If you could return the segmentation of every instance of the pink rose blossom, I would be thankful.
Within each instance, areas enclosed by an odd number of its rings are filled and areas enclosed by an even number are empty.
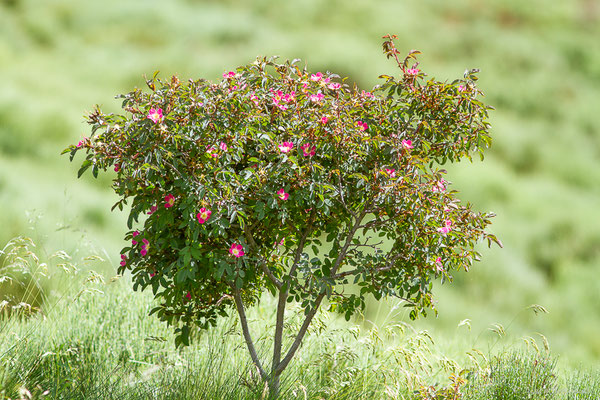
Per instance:
[[[419,72],[419,70],[415,68],[410,68],[405,71],[407,75],[416,76]]]
[[[190,292],[189,291],[185,294],[187,295],[185,296],[187,300],[191,300],[191,296],[192,297]]]
[[[120,165],[119,164],[115,164],[114,169],[115,172],[119,172],[120,168]]]
[[[134,231],[132,234],[132,245],[134,245],[134,246],[138,244],[138,243],[134,238],[138,236],[139,234],[140,236],[140,232],[138,231]]]
[[[361,93],[361,97],[365,97],[370,98],[374,96],[371,94],[373,93],[369,92],[362,90]]]
[[[341,88],[341,84],[336,82],[334,82],[328,85],[329,90],[330,89],[333,90],[337,90]]]
[[[315,155],[315,151],[316,147],[307,143],[299,147],[303,150],[303,155],[306,157],[311,157]]]
[[[294,102],[295,100],[295,91],[293,91],[288,94],[284,95],[283,100],[287,103]]]
[[[229,250],[229,252],[230,254],[235,257],[238,258],[245,255],[244,251],[243,250],[243,246],[238,244],[233,243]]]
[[[273,98],[273,103],[277,105],[278,104],[282,101],[284,96],[283,93],[284,92],[278,91],[274,93]]]
[[[229,72],[224,72],[222,76],[223,76],[224,79],[230,79],[235,77],[236,75],[237,74],[233,71],[227,71]]]
[[[140,253],[142,256],[146,256],[147,254],[147,249],[149,245],[149,244],[148,240],[144,238],[145,239],[142,239],[143,244],[142,244],[141,248]]]
[[[250,99],[257,107],[259,104],[258,97],[253,93],[250,95]]]
[[[147,212],[148,215],[152,215],[153,213],[157,211],[158,207],[159,206],[154,205],[152,207],[151,205],[150,211]]]
[[[283,142],[277,147],[279,148],[281,152],[286,153],[290,152],[292,149],[294,145],[292,142]]]
[[[216,153],[217,150],[215,146],[209,146],[208,148],[207,146],[206,152],[208,155],[214,158],[216,158],[219,156],[218,153]]]
[[[328,84],[330,82],[330,78],[328,77],[326,78],[324,78],[323,81],[324,84]]]
[[[436,182],[433,187],[432,190],[434,192],[445,192],[446,190],[446,182],[443,178],[439,180],[441,181]]]
[[[228,148],[226,143],[222,142],[221,142],[219,146],[219,148],[223,151],[227,151]]]
[[[403,148],[408,150],[413,149],[414,146],[413,145],[411,140],[402,140],[402,144],[401,142]]]
[[[435,262],[436,268],[436,272],[441,273],[442,273],[444,269],[443,265],[441,261],[441,257],[437,257]]]
[[[323,76],[324,75],[320,72],[315,73],[317,74],[312,74],[310,77],[311,81],[317,82],[321,80]]]
[[[443,227],[438,228],[437,231],[443,234],[444,236],[451,231],[452,221],[450,220],[446,220],[445,222],[445,226]]]
[[[396,175],[395,169],[387,169],[386,167],[385,172],[392,178],[394,178]]]
[[[165,196],[164,201],[165,199],[165,205],[164,203],[165,208],[169,208],[173,206],[175,202],[175,197],[171,194],[169,194]]]
[[[366,131],[368,128],[368,124],[361,121],[357,121],[356,124],[356,125],[360,127],[362,131]]]
[[[322,93],[318,93],[310,96],[311,103],[312,102],[317,103],[323,100],[324,99],[324,95]]]
[[[201,224],[205,223],[210,217],[212,213],[211,210],[202,207],[197,215],[198,222]]]
[[[121,259],[120,266],[122,266],[122,267],[126,266],[127,260],[127,256],[125,254],[121,254]]]
[[[287,200],[289,197],[289,193],[286,193],[284,190],[284,188],[281,188],[277,193],[278,197],[282,200]]]
[[[164,117],[162,108],[158,108],[158,109],[151,108],[148,115],[147,114],[147,119],[148,119],[152,120],[155,124],[163,121]]]
[[[327,116],[323,116],[321,119],[321,123],[323,124],[327,124],[328,120],[328,117]]]

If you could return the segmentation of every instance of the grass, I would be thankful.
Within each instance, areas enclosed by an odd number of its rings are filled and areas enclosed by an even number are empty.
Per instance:
[[[0,72],[4,78],[0,94],[0,229],[0,243],[25,233],[51,248],[62,248],[73,254],[89,236],[107,261],[102,272],[112,270],[123,242],[125,215],[108,211],[116,199],[110,191],[110,173],[95,181],[89,177],[76,180],[76,167],[57,155],[62,149],[88,133],[81,116],[96,103],[113,112],[119,109],[113,95],[144,85],[142,76],[160,69],[162,78],[177,73],[182,79],[202,77],[217,79],[223,71],[253,60],[255,56],[278,54],[285,58],[303,58],[313,71],[328,69],[348,76],[365,89],[377,83],[377,75],[393,72],[393,66],[380,54],[381,35],[397,33],[401,50],[421,49],[421,68],[437,78],[452,80],[468,68],[481,68],[479,84],[496,110],[490,115],[495,141],[484,163],[450,166],[448,178],[464,199],[473,202],[477,209],[495,211],[498,215],[492,228],[505,245],[503,250],[484,251],[483,261],[467,274],[458,274],[453,285],[438,288],[440,318],[420,322],[419,329],[428,329],[439,337],[452,336],[460,320],[472,319],[474,331],[485,331],[491,323],[508,320],[531,302],[545,305],[551,312],[543,318],[521,315],[511,328],[518,333],[545,331],[562,364],[594,366],[600,358],[600,319],[596,318],[600,295],[594,284],[600,270],[598,262],[600,231],[598,206],[599,185],[600,124],[596,114],[600,103],[600,52],[596,51],[600,28],[600,11],[593,1],[433,0],[418,2],[342,0],[277,2],[269,0],[174,0],[170,2],[109,0],[82,5],[74,0],[0,0]],[[366,319],[375,320],[377,305],[371,305]]]
[[[30,240],[18,238],[5,247],[0,277],[12,276],[15,285],[17,269],[39,288],[43,301],[31,312],[19,305],[23,299],[9,298],[0,317],[0,399],[212,399],[264,399],[265,392],[251,363],[235,316],[222,319],[216,328],[194,333],[193,345],[177,350],[173,345],[174,335],[166,325],[147,315],[153,304],[151,293],[134,293],[126,278],[116,277],[105,282],[85,261],[99,261],[97,256],[73,259],[63,252],[57,252],[62,262],[48,265]],[[531,338],[525,348],[506,340],[506,332],[498,326],[496,333],[504,348],[485,353],[473,347],[471,339],[462,332],[445,341],[437,341],[426,331],[418,331],[406,324],[395,322],[394,310],[378,325],[374,324],[368,329],[354,323],[348,323],[330,314],[319,314],[297,357],[283,376],[281,399],[455,399],[475,400],[484,399],[596,399],[600,394],[600,375],[595,373],[559,371],[554,357]],[[249,313],[249,319],[260,353],[268,354],[274,319],[274,299],[267,296]],[[60,272],[61,278],[54,276],[52,282],[60,281],[60,286],[51,288],[43,285],[43,278]],[[290,322],[289,331],[298,329],[299,319]],[[301,314],[299,307],[290,313]]]

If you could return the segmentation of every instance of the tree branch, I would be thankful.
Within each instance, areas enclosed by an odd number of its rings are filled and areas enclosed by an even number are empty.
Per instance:
[[[283,338],[283,333],[285,313],[285,308],[289,291],[289,287],[291,284],[291,280],[296,270],[307,239],[312,231],[312,227],[316,213],[314,206],[309,217],[309,223],[301,238],[297,248],[292,266],[288,275],[290,280],[286,284],[279,288],[279,293],[276,317],[276,323],[274,341],[273,356],[271,374],[274,378],[282,372],[277,373],[276,371],[280,363]]]
[[[282,282],[278,279],[275,276],[272,272],[268,267],[265,259],[261,259],[259,262],[259,266],[263,272],[271,282],[277,289],[281,290],[282,286]],[[255,252],[258,254],[258,250],[259,248],[252,235],[252,233],[248,228],[244,230],[244,232],[247,240]]]
[[[243,334],[246,343],[252,360],[258,369],[260,374],[264,382],[268,381],[269,377],[263,368],[258,356],[249,331],[246,315],[241,297],[240,291],[234,286],[232,286],[236,308],[239,316]]]
[[[326,290],[324,288],[316,299],[313,307],[306,316],[304,321],[295,339],[283,360],[274,367],[273,376],[278,376],[288,365],[301,343],[311,322],[318,310],[322,301],[326,294]],[[345,256],[345,255],[362,220],[367,213],[369,206],[365,206],[362,213],[356,218],[354,225],[348,234],[345,244],[340,252],[332,269],[330,276],[335,274]]]
[[[290,279],[293,275],[298,266],[298,263],[305,245],[307,239],[309,235],[312,231],[314,220],[316,215],[316,211],[314,206],[309,217],[309,221],[305,231],[302,236],[298,245],[292,266],[289,273]]]

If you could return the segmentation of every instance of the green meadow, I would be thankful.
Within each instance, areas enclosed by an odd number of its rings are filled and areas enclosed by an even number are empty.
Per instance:
[[[17,236],[31,237],[36,243],[35,254],[53,269],[61,264],[53,254],[62,249],[82,265],[79,274],[58,272],[39,284],[41,314],[28,317],[0,316],[0,395],[16,399],[23,384],[37,398],[50,389],[54,398],[96,398],[198,398],[209,386],[218,391],[205,398],[258,398],[237,375],[242,368],[228,360],[248,361],[234,320],[224,321],[215,332],[202,334],[190,349],[176,351],[167,326],[144,316],[153,301],[147,294],[131,293],[126,276],[111,283],[124,242],[126,214],[109,210],[117,199],[110,187],[113,172],[77,179],[77,166],[59,152],[89,134],[83,116],[96,104],[116,113],[121,105],[113,96],[145,85],[143,76],[160,71],[159,77],[220,79],[222,73],[264,55],[305,61],[311,71],[334,71],[367,90],[378,83],[378,75],[398,73],[381,51],[382,35],[397,34],[400,51],[421,50],[419,68],[438,79],[451,81],[470,68],[480,68],[478,84],[495,110],[491,114],[493,143],[484,160],[447,166],[449,180],[465,202],[497,214],[491,229],[503,242],[504,249],[481,247],[482,259],[468,272],[456,272],[454,282],[437,287],[437,314],[413,322],[394,300],[370,303],[362,318],[347,323],[323,314],[323,332],[310,337],[284,386],[288,398],[411,398],[422,385],[450,385],[449,376],[460,371],[501,370],[509,388],[519,386],[509,379],[541,373],[556,385],[534,398],[597,398],[598,380],[589,374],[600,362],[600,282],[600,183],[600,95],[600,7],[592,0],[538,0],[374,1],[174,0],[169,2],[149,0],[79,2],[72,0],[0,0],[0,248]],[[253,316],[257,332],[270,325],[269,298],[265,298]],[[410,366],[423,365],[423,371],[410,369],[390,348],[409,348]],[[473,393],[471,398],[526,398]],[[98,271],[106,283],[88,277],[88,270]],[[10,290],[8,282],[1,282],[0,298]],[[218,353],[205,353],[205,347],[224,346]],[[216,360],[214,354],[227,354],[230,359]],[[571,397],[587,390],[590,397]],[[103,260],[83,260],[93,254]],[[205,346],[224,337],[232,339]]]

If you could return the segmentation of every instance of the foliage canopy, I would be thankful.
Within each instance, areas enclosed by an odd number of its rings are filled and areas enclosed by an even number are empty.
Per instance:
[[[496,238],[485,231],[492,215],[477,213],[459,202],[439,166],[482,152],[491,142],[487,118],[490,107],[481,102],[474,69],[466,72],[464,77],[449,84],[430,79],[418,68],[415,50],[401,61],[391,36],[385,38],[384,53],[398,63],[400,76],[381,75],[384,82],[370,92],[360,91],[333,73],[311,73],[296,60],[280,64],[274,59],[259,58],[252,64],[224,73],[221,81],[213,83],[203,79],[181,82],[176,76],[165,82],[155,76],[147,81],[150,92],[138,89],[121,96],[124,114],[104,114],[98,107],[87,117],[93,134],[65,150],[73,157],[80,151],[87,152],[78,175],[90,168],[94,176],[112,166],[117,173],[113,187],[120,199],[114,207],[130,206],[127,238],[132,244],[123,249],[120,272],[131,271],[135,289],[151,288],[161,304],[151,312],[178,328],[177,344],[187,344],[191,326],[207,328],[236,305],[249,349],[265,380],[277,378],[292,358],[319,306],[325,298],[330,309],[344,314],[347,319],[364,307],[367,294],[379,299],[388,296],[404,299],[413,319],[432,306],[432,278],[451,279],[450,271],[469,268],[478,255],[473,246],[481,239],[500,244]],[[244,307],[256,302],[265,290],[279,296],[272,373],[267,374],[256,356],[245,320]],[[286,302],[300,302],[307,317],[284,359],[280,358]]]

